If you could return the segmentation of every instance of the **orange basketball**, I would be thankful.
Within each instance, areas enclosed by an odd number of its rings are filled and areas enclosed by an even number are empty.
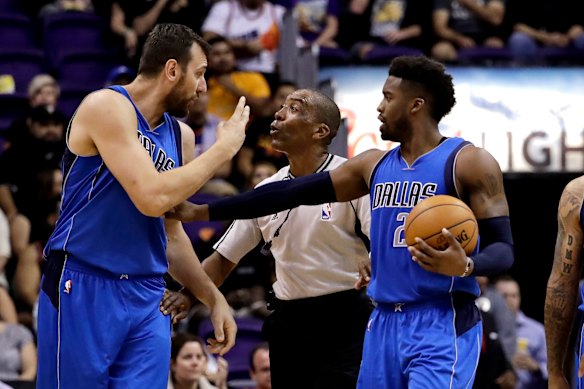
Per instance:
[[[478,223],[471,209],[461,200],[452,196],[444,195],[437,195],[428,198],[418,203],[409,214],[406,220],[405,227],[405,235],[407,246],[415,245],[415,236],[423,239],[432,247],[439,250],[445,250],[448,246],[446,238],[442,235],[441,231],[444,227],[451,232],[464,249],[467,254],[471,254],[474,250],[477,244],[478,238]]]

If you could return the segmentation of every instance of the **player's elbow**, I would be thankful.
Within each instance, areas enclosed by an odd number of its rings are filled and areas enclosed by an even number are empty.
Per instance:
[[[163,196],[145,196],[145,198],[141,198],[134,202],[138,210],[144,215],[150,217],[162,217],[165,213],[170,207],[166,207],[166,202]]]
[[[503,269],[503,271],[507,271],[513,266],[514,262],[514,247],[512,244],[508,243],[504,243],[507,247],[508,245],[507,255],[503,255],[503,257],[501,261],[501,266]]]

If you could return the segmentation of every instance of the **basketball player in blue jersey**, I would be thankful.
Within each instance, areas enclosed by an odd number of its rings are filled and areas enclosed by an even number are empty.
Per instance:
[[[459,138],[444,138],[439,131],[438,124],[455,104],[454,90],[451,76],[445,72],[444,66],[423,56],[406,56],[393,59],[382,91],[383,97],[378,109],[382,139],[399,142],[400,146],[389,151],[369,150],[349,160],[334,170],[286,181],[268,184],[242,195],[201,206],[186,206],[177,209],[176,217],[206,219],[252,218],[305,204],[317,204],[335,201],[348,201],[369,193],[371,200],[371,262],[372,270],[368,293],[377,304],[367,326],[358,388],[472,388],[480,351],[482,335],[480,314],[473,302],[480,291],[474,275],[491,275],[508,269],[514,261],[513,246],[508,209],[500,166],[489,153]],[[411,209],[426,197],[447,194],[462,198],[471,208],[479,221],[480,250],[468,257],[453,235],[447,229],[442,232],[450,245],[443,251],[435,250],[420,239],[415,247],[405,245],[404,222]]]
[[[210,341],[212,351],[224,354],[234,345],[236,326],[225,299],[203,271],[180,222],[162,218],[165,212],[184,201],[204,184],[222,164],[231,159],[243,142],[249,110],[242,98],[231,118],[217,127],[217,143],[194,161],[193,131],[170,115],[185,116],[189,102],[205,91],[206,43],[190,29],[182,25],[162,24],[155,27],[145,43],[137,78],[126,87],[114,86],[89,94],[79,106],[70,123],[67,133],[67,147],[63,160],[64,182],[60,217],[44,251],[46,259],[39,302],[38,337],[39,363],[37,383],[39,388],[77,389],[82,388],[166,388],[170,361],[170,317],[160,312],[159,307],[164,291],[163,276],[167,271],[211,309],[216,339]]]
[[[582,259],[584,240],[584,175],[573,180],[566,185],[561,196],[558,209],[558,228],[553,265],[547,286],[544,314],[544,320],[546,336],[548,379],[548,388],[553,389],[576,387],[580,388],[584,387],[584,348],[583,344],[584,327],[582,322],[576,323],[575,318],[577,304],[580,300],[579,310],[584,312],[584,287],[579,287],[579,283],[582,272]],[[568,349],[571,330],[577,325],[578,334],[575,346],[573,379],[569,381],[576,385],[570,386],[566,377],[566,372],[571,368],[566,368],[565,363],[569,359]]]

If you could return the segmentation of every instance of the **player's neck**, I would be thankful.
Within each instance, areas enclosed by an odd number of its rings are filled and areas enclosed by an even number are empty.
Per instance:
[[[292,154],[288,154],[288,157],[290,165],[290,172],[294,177],[298,177],[307,175],[316,172],[322,165],[327,158],[329,154],[327,150],[320,150],[316,153],[315,150],[309,150],[305,153]]]
[[[402,142],[400,148],[402,156],[405,160],[411,163],[422,155],[427,153],[437,147],[442,142],[443,136],[437,129],[427,132],[414,134],[409,140]]]
[[[130,84],[126,85],[125,88],[128,92],[132,100],[151,128],[154,128],[160,124],[164,113],[164,106],[159,96],[164,96],[164,94],[157,90],[156,82],[141,78],[139,78]]]

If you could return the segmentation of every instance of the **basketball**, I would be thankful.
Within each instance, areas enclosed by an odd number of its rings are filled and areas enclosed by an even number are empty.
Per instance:
[[[432,247],[439,250],[445,250],[448,246],[447,240],[440,231],[444,228],[448,229],[454,236],[464,249],[467,255],[472,253],[477,245],[478,237],[478,223],[471,209],[462,201],[455,197],[447,195],[436,195],[423,200],[414,207],[409,214],[406,220],[405,227],[406,245],[416,245],[415,236],[424,240]]]

